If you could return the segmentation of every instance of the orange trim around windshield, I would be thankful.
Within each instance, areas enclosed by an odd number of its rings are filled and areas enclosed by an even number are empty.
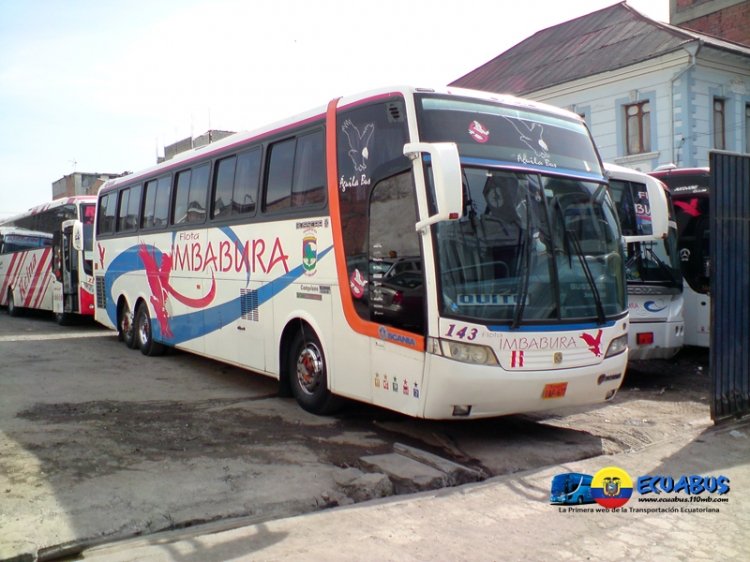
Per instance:
[[[337,157],[337,105],[340,98],[329,101],[326,114],[326,154],[328,193],[335,258],[337,266],[337,275],[339,283],[340,298],[346,320],[352,330],[358,333],[371,337],[376,338],[419,351],[425,351],[425,337],[411,332],[362,319],[355,309],[351,293],[344,249],[339,197]]]

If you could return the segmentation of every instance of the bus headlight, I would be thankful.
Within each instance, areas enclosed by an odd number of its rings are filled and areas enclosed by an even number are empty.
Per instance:
[[[499,364],[494,351],[490,347],[482,345],[471,344],[450,340],[446,340],[435,338],[429,338],[428,345],[428,350],[435,354],[444,356],[464,363],[495,366]]]
[[[613,339],[610,343],[605,356],[606,358],[614,356],[619,354],[627,350],[627,343],[628,339],[626,334]]]

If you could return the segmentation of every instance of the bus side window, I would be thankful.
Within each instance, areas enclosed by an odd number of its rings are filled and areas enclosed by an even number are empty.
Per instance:
[[[176,225],[186,223],[187,219],[188,199],[189,195],[191,171],[188,169],[177,174],[172,216],[172,224]]]
[[[294,138],[272,144],[270,148],[264,205],[264,210],[273,212],[291,207],[291,198],[294,155],[296,142]]]
[[[232,206],[232,197],[237,160],[237,156],[231,156],[217,161],[215,168],[213,182],[213,198],[211,214],[211,218],[225,218],[231,214]]]
[[[115,205],[117,193],[115,192],[111,192],[106,195],[102,196],[99,201],[98,221],[97,230],[98,234],[110,234],[114,232],[115,220]]]
[[[193,169],[190,183],[186,222],[191,223],[201,223],[205,221],[209,179],[210,164],[204,164]]]
[[[117,224],[117,231],[119,232],[135,230],[138,226],[138,219],[142,187],[140,184],[129,188],[123,189],[120,193]]]
[[[169,212],[170,193],[171,183],[171,176],[164,176],[158,179],[153,215],[153,226],[157,228],[161,228],[166,226],[168,222]]]
[[[145,183],[145,192],[143,210],[140,226],[142,228],[150,228],[154,227],[154,209],[156,198],[157,184],[158,186],[157,180],[152,180]]]
[[[325,181],[324,136],[323,131],[319,130],[298,138],[295,159],[292,193],[292,206],[297,207],[302,206],[317,205],[323,203],[325,199]]]
[[[259,182],[261,162],[261,148],[257,148],[239,155],[236,170],[232,200],[232,214],[250,214],[255,212]]]

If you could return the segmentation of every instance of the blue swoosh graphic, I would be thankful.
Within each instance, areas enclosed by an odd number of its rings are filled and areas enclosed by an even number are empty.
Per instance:
[[[658,307],[658,306],[655,301],[646,301],[644,304],[644,309],[650,312],[659,312],[667,308],[667,306]]]
[[[220,305],[169,318],[169,326],[173,334],[171,338],[162,337],[161,328],[156,318],[151,318],[153,336],[155,340],[170,345],[175,345],[220,329],[241,317],[241,295]],[[118,255],[112,262],[105,275],[105,289],[107,296],[107,314],[111,322],[117,327],[117,304],[113,297],[112,288],[116,280],[122,275],[146,269],[138,253],[138,246],[133,246]],[[259,307],[276,296],[304,274],[303,264],[295,268],[260,287],[257,291]],[[153,253],[157,265],[161,265],[162,253],[158,248],[147,246],[148,250]],[[319,260],[331,251],[334,246],[330,246],[318,254]]]

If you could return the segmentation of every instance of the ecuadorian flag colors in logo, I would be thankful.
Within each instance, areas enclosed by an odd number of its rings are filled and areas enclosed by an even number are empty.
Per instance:
[[[606,508],[611,509],[620,507],[627,503],[633,492],[633,484],[629,475],[623,470],[617,467],[607,467],[596,472],[592,479],[591,492],[593,499],[600,505]]]

